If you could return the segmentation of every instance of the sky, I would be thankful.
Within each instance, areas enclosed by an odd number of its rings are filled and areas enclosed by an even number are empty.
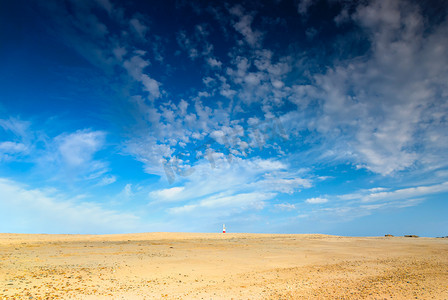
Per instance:
[[[444,0],[422,1],[279,0],[247,1],[215,1],[19,0],[0,2],[0,232],[29,233],[73,233],[92,234],[171,231],[186,232],[220,232],[224,222],[228,232],[283,233],[320,233],[352,236],[417,234],[423,236],[446,236],[448,231],[448,4]]]

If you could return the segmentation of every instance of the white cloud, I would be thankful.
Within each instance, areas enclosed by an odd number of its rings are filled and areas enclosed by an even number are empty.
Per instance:
[[[51,139],[47,137],[43,140],[43,145],[35,151],[30,153],[30,155],[27,159],[37,167],[33,170],[40,178],[52,181],[62,181],[67,182],[67,180],[72,182],[81,180],[97,182],[97,185],[102,185],[112,178],[107,178],[106,174],[109,170],[108,163],[95,157],[98,152],[104,148],[106,133],[102,131],[94,131],[86,129],[70,133],[63,133]]]
[[[109,175],[101,178],[97,185],[100,186],[104,186],[109,185],[115,182],[116,182],[117,178],[115,177],[117,176]]]
[[[368,189],[368,191],[373,193],[377,192],[381,192],[389,190],[387,189],[389,188],[378,187],[374,187],[376,188],[372,188]]]
[[[298,4],[298,11],[300,15],[305,16],[308,12],[308,11],[313,4],[314,4],[315,0],[300,0]]]
[[[0,161],[14,160],[27,155],[30,154],[33,148],[33,144],[35,137],[33,133],[30,129],[30,122],[23,121],[16,118],[11,117],[8,119],[0,119],[0,127],[4,130],[7,141],[0,142]]]
[[[122,213],[104,208],[99,203],[83,202],[79,199],[66,196],[57,192],[57,190],[30,189],[16,182],[5,179],[0,179],[0,193],[2,196],[0,202],[0,222],[3,232],[53,233],[112,233],[136,231],[139,227],[139,218],[134,215],[127,213]]]
[[[306,173],[301,171],[296,173],[288,172],[288,164],[272,160],[265,160],[257,158],[247,159],[234,157],[230,160],[221,153],[215,153],[213,164],[205,159],[200,160],[197,164],[191,166],[194,171],[187,176],[176,178],[183,186],[157,190],[150,193],[151,204],[155,204],[161,201],[177,204],[167,210],[178,218],[195,218],[199,215],[206,215],[206,219],[210,222],[224,217],[232,218],[241,213],[253,213],[263,208],[280,193],[294,193],[304,188],[309,188],[312,184],[311,179],[303,178]]]
[[[17,154],[26,153],[28,149],[28,147],[22,143],[19,143],[7,141],[5,142],[1,142],[0,145],[0,161],[4,160],[8,160],[11,159],[17,155]]]
[[[149,92],[149,98],[154,99],[160,97],[160,89],[161,83],[144,72],[145,68],[150,65],[150,61],[143,58],[147,51],[140,50],[133,44],[137,39],[139,43],[146,40],[148,28],[143,17],[138,14],[129,19],[125,18],[124,9],[114,5],[108,0],[98,0],[86,2],[73,1],[72,3],[75,9],[71,10],[63,3],[48,5],[43,3],[39,4],[52,15],[51,24],[63,41],[94,65],[113,74],[117,66],[124,68],[133,79],[142,84],[145,91]],[[109,22],[103,23],[97,15],[96,10],[98,6],[107,11],[110,17]],[[161,60],[161,54],[157,53],[156,59]],[[108,26],[117,27],[109,31]],[[127,54],[134,48],[133,54]],[[66,16],[71,16],[69,23]],[[116,30],[122,33],[116,35]],[[153,41],[153,46],[157,43]]]
[[[431,185],[424,185],[406,188],[397,189],[393,190],[386,188],[381,187],[373,188],[365,190],[361,190],[354,193],[345,194],[336,196],[336,198],[344,201],[348,201],[354,203],[361,203],[384,202],[401,201],[416,198],[420,198],[434,194],[445,192],[448,192],[448,182],[442,182],[442,183]]]
[[[378,203],[372,204],[366,204],[358,203],[349,205],[340,205],[332,207],[326,207],[314,212],[316,216],[317,214],[326,219],[331,219],[334,221],[349,221],[358,218],[370,215],[378,211],[390,211],[409,207],[416,206],[420,204],[426,200],[423,198],[413,198],[411,199],[403,199],[392,201],[386,201]]]
[[[134,17],[129,22],[131,27],[138,35],[141,39],[145,39],[146,32],[148,31],[148,27],[142,23],[139,19]]]
[[[29,129],[30,125],[30,122],[24,121],[21,120],[16,118],[11,117],[8,119],[0,119],[0,125],[5,131],[9,131],[12,132],[15,137],[20,139],[23,140],[27,140],[30,135]]]
[[[287,169],[287,165],[281,161],[269,159],[258,159],[258,158],[254,160],[256,167],[264,171],[269,171],[276,170]]]
[[[188,102],[182,99],[179,104],[178,107],[180,116],[185,116],[187,112],[187,107],[188,109],[189,104]]]
[[[23,152],[26,148],[26,146],[25,145],[21,143],[18,143],[8,141],[0,143],[0,151],[2,151],[8,153],[12,153]]]
[[[132,184],[126,184],[124,188],[122,190],[118,195],[118,197],[117,197],[119,201],[124,201],[122,200],[129,201],[133,196],[134,198],[134,193],[133,191]]]
[[[259,45],[261,41],[263,35],[260,31],[254,30],[250,27],[253,21],[253,15],[244,15],[243,8],[239,5],[238,5],[231,8],[230,11],[231,14],[239,18],[239,20],[233,25],[236,30],[243,36],[245,40],[250,46],[255,47]]]
[[[150,65],[149,61],[144,59],[139,55],[134,55],[133,57],[123,63],[123,66],[134,79],[139,80],[140,80],[143,73],[143,71],[146,67]]]
[[[279,192],[283,193],[292,194],[304,188],[309,188],[312,186],[312,182],[310,179],[298,178],[280,178],[276,177],[280,174],[273,175],[275,176],[267,175],[266,174],[265,179],[259,180],[256,184],[260,189],[265,190]]]
[[[211,57],[206,60],[209,66],[213,68],[221,68],[222,64],[222,62],[221,62],[215,58],[211,58]]]
[[[286,98],[290,96],[292,90],[285,82],[288,73],[291,69],[293,62],[290,56],[278,57],[274,57],[274,53],[267,49],[260,49],[255,51],[252,55],[242,56],[240,53],[230,54],[232,58],[231,64],[226,69],[226,77],[222,76],[217,76],[221,84],[219,93],[231,99],[236,98],[243,101],[247,105],[258,105],[265,113],[267,117],[273,117],[272,111],[283,104]]]
[[[55,138],[55,142],[57,145],[58,150],[63,162],[71,167],[85,166],[86,164],[91,163],[94,154],[104,146],[105,133],[101,131],[93,131],[83,130],[68,134],[63,134]]]
[[[211,58],[213,51],[213,45],[208,42],[207,38],[209,33],[206,27],[201,25],[196,25],[193,32],[188,33],[184,30],[179,31],[176,36],[176,40],[180,48],[187,53],[188,57],[192,60],[202,57],[206,57],[208,59],[205,61],[212,59],[211,62],[214,63],[214,62],[219,63],[216,60]]]
[[[175,187],[171,188],[159,190],[158,190],[150,192],[149,196],[157,201],[177,201],[179,196],[182,192],[184,189],[184,187]]]
[[[328,196],[329,200],[326,207],[313,210],[311,214],[315,217],[329,219],[336,221],[346,221],[369,215],[377,211],[394,210],[409,207],[416,206],[425,201],[427,201],[430,196],[448,192],[448,181],[443,183],[430,185],[422,185],[413,187],[397,189],[375,188],[360,190],[356,192],[342,195]],[[319,198],[313,198],[305,201],[311,203],[319,203]]]
[[[287,203],[282,203],[278,204],[275,204],[274,207],[281,210],[286,210],[288,211],[297,209],[296,205],[295,204]]]
[[[448,181],[443,183],[434,185],[426,186],[420,186],[394,190],[396,191],[379,191],[368,194],[361,197],[361,202],[376,202],[385,200],[390,201],[405,199],[409,199],[443,192],[448,192]]]
[[[109,15],[111,15],[114,8],[114,7],[110,1],[111,0],[95,0],[101,7],[107,11]]]
[[[145,91],[147,91],[152,99],[159,98],[161,94],[160,91],[160,87],[161,83],[152,78],[148,75],[143,73],[145,68],[150,65],[149,60],[142,59],[142,55],[146,55],[146,52],[136,52],[137,55],[135,55],[131,58],[123,62],[123,66],[127,71],[131,77],[142,84]]]
[[[62,180],[94,180],[102,178],[97,184],[102,185],[108,184],[114,177],[103,177],[108,169],[108,164],[103,161],[95,159],[95,154],[99,151],[103,149],[106,135],[104,131],[94,131],[86,129],[70,133],[63,133],[53,138],[49,137],[40,131],[33,131],[29,128],[31,123],[12,118],[8,120],[0,120],[0,124],[7,132],[6,136],[9,136],[16,141],[6,141],[0,143],[0,160],[23,160],[36,165],[32,173],[39,174],[40,177],[55,181]]]
[[[158,144],[157,140],[153,138],[149,138],[145,139],[138,139],[132,141],[128,141],[126,148],[126,152],[132,154],[136,159],[144,164],[144,170],[149,174],[156,174],[162,176],[165,174],[162,163],[163,163],[163,157],[169,157],[173,152],[169,145],[162,144]]]
[[[252,193],[244,193],[228,196],[222,195],[210,196],[194,204],[188,204],[183,206],[171,208],[168,212],[175,214],[192,213],[190,212],[197,211],[201,212],[206,211],[213,212],[213,216],[217,217],[223,215],[230,215],[250,209],[261,210],[265,205],[264,201],[271,199],[276,196],[275,194],[269,193],[262,193],[254,192]]]
[[[117,60],[121,62],[122,61],[124,56],[128,53],[126,48],[124,47],[119,47],[119,46],[115,48],[112,51]]]
[[[306,35],[308,39],[312,40],[316,35],[318,32],[315,28],[311,27],[312,28],[308,28],[305,32]]]
[[[143,74],[141,78],[141,81],[143,85],[145,90],[152,96],[155,98],[159,98],[160,96],[160,91],[159,86],[160,88],[160,83],[157,81],[149,77],[148,75],[144,74]]]
[[[327,203],[328,201],[328,199],[319,197],[314,197],[316,198],[310,198],[305,201],[306,203],[313,204],[320,204]]]

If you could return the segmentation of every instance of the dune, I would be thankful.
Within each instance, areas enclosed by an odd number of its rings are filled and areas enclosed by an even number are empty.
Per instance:
[[[422,237],[415,239],[403,237],[346,237],[315,234],[151,233],[97,235],[0,234],[0,299],[241,299],[360,298],[383,299],[448,299],[448,240]]]

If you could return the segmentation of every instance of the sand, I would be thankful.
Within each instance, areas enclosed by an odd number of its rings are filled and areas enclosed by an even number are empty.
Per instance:
[[[357,299],[361,298],[380,299],[448,299],[448,239],[391,237],[345,237],[317,235],[220,234],[167,233],[144,233],[121,235],[40,235],[0,234],[0,299],[273,299],[330,298]]]

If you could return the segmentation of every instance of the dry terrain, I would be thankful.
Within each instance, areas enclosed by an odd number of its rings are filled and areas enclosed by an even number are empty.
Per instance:
[[[320,235],[218,234],[172,233],[144,233],[121,235],[44,235],[0,234],[0,299],[275,299],[328,298],[351,299],[367,298],[374,299],[448,299],[448,239],[392,237],[344,237]]]

